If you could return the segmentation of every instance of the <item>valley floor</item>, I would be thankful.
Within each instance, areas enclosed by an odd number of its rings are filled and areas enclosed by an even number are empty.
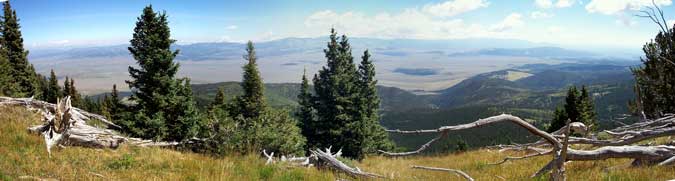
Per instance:
[[[0,112],[0,180],[16,180],[24,178],[34,178],[68,180],[335,180],[339,178],[351,179],[344,175],[314,168],[300,168],[281,165],[264,165],[265,160],[261,156],[254,154],[240,156],[234,155],[218,158],[192,153],[181,152],[168,149],[131,147],[123,146],[117,150],[71,147],[53,150],[51,157],[48,156],[42,137],[29,134],[26,129],[30,125],[39,124],[39,116],[22,108],[13,108],[1,107]],[[396,180],[463,180],[459,176],[449,173],[410,169],[410,165],[417,165],[458,169],[463,170],[477,180],[528,180],[529,176],[543,166],[551,158],[542,157],[525,160],[518,160],[500,165],[487,164],[499,161],[508,154],[523,154],[521,153],[501,153],[485,150],[476,150],[463,153],[403,158],[387,158],[379,156],[372,156],[359,163],[353,163],[365,171],[381,174]],[[572,162],[567,164],[568,180],[662,180],[675,179],[675,167],[644,167],[636,168],[630,167],[631,160],[623,159],[613,159],[604,161],[590,162]]]

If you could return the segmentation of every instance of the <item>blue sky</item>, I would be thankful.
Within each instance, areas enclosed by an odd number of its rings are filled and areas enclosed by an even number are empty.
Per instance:
[[[480,38],[510,38],[572,46],[587,46],[629,48],[638,48],[651,39],[658,30],[657,26],[646,19],[634,17],[639,9],[651,4],[651,0],[453,0],[411,1],[393,1],[381,0],[359,1],[350,0],[338,1],[303,1],[297,0],[275,1],[165,1],[123,0],[107,1],[75,0],[46,1],[42,0],[18,0],[11,2],[19,17],[26,45],[31,48],[70,46],[106,45],[126,43],[131,37],[134,24],[144,6],[151,4],[156,11],[166,11],[169,17],[173,38],[182,43],[231,41],[240,42],[248,40],[265,41],[289,37],[314,37],[327,35],[332,26],[342,33],[355,37],[433,39]],[[655,0],[664,10],[667,20],[675,20],[675,9],[670,0]]]

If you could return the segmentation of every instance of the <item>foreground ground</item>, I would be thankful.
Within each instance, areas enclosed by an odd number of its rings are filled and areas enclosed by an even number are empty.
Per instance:
[[[241,156],[233,155],[222,158],[216,158],[198,154],[181,152],[167,149],[128,147],[124,146],[116,150],[105,150],[72,147],[54,150],[50,158],[47,154],[42,137],[29,134],[25,129],[30,125],[38,124],[40,120],[38,115],[19,108],[0,107],[0,180],[15,180],[25,178],[34,178],[68,180],[272,180],[332,180],[349,177],[339,174],[335,174],[328,170],[318,170],[314,168],[295,168],[283,165],[266,166],[259,155],[253,154]],[[502,159],[507,154],[484,150],[477,150],[463,153],[403,158],[388,158],[377,156],[370,156],[360,163],[353,163],[363,170],[384,175],[399,180],[462,180],[462,178],[449,173],[410,169],[410,165],[418,165],[459,169],[466,172],[477,180],[525,180],[545,164],[551,158],[545,157],[515,161],[496,166],[488,164]],[[605,161],[589,162],[572,162],[567,164],[568,180],[662,180],[675,179],[675,167],[646,167],[636,168],[630,167],[630,159],[614,159]]]

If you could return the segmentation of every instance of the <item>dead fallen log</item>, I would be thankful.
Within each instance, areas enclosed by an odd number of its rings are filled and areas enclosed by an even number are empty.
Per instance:
[[[515,160],[528,158],[545,155],[554,154],[554,159],[534,174],[533,177],[546,173],[553,170],[551,177],[564,180],[564,162],[569,161],[582,161],[603,160],[613,158],[630,158],[648,163],[664,165],[675,163],[675,147],[666,145],[652,146],[632,146],[627,144],[635,143],[647,139],[673,135],[673,129],[665,126],[664,122],[670,121],[673,117],[666,119],[658,119],[658,121],[649,121],[649,123],[639,123],[640,126],[632,126],[641,128],[650,127],[659,129],[638,131],[639,134],[632,134],[628,137],[624,136],[624,140],[604,141],[583,138],[569,137],[569,132],[574,126],[566,127],[562,135],[553,135],[540,130],[523,120],[514,116],[502,114],[500,115],[478,120],[474,122],[470,123],[453,126],[444,126],[437,129],[408,131],[394,130],[386,130],[391,133],[408,134],[435,133],[442,135],[447,134],[451,131],[470,129],[500,122],[510,122],[525,128],[528,132],[540,137],[554,149],[546,151],[537,151],[542,149],[534,149],[539,153],[527,155],[522,157],[508,157],[496,164],[500,164],[510,160]],[[591,150],[578,150],[567,148],[570,144],[580,144],[583,143],[589,143],[597,145],[618,145],[616,146],[604,146]],[[404,156],[416,154],[428,147],[434,140],[432,140],[416,151],[404,153],[399,153],[381,152],[386,155],[393,156]],[[654,122],[661,122],[655,125]]]
[[[57,105],[43,101],[32,99],[34,98],[18,98],[4,97],[0,97],[0,106],[19,106],[26,107],[30,109],[35,109],[39,110],[43,113],[51,112],[52,113],[56,111]],[[108,126],[116,129],[120,129],[121,127],[115,124],[108,120],[103,116],[96,114],[91,113],[75,107],[71,107],[70,113],[72,117],[70,118],[77,122],[81,121],[85,122],[89,121],[93,118],[98,120],[102,122]]]
[[[137,138],[132,138],[121,135],[115,131],[110,129],[95,127],[88,124],[91,119],[97,119],[104,123],[109,127],[114,128],[120,128],[119,126],[107,120],[103,116],[94,114],[71,106],[70,97],[67,96],[63,99],[59,99],[57,104],[53,104],[30,98],[18,98],[0,97],[0,106],[22,106],[32,110],[36,110],[43,114],[43,124],[35,126],[29,127],[28,132],[36,134],[44,135],[48,153],[51,155],[51,148],[54,146],[78,146],[92,148],[109,148],[113,149],[117,148],[124,143],[135,146],[148,147],[169,147],[196,143],[203,140],[194,138],[183,142],[158,142],[150,140],[145,140]]]
[[[321,165],[324,165],[338,171],[343,172],[349,175],[354,177],[373,178],[385,178],[384,176],[377,174],[365,172],[360,169],[357,167],[352,168],[336,158],[335,154],[328,152],[321,151],[320,149],[315,149],[317,150],[310,150],[311,154],[315,155],[321,162],[320,166]]]

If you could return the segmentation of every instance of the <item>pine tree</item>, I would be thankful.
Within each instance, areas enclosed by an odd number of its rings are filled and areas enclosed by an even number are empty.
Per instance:
[[[11,81],[10,83],[12,92],[9,95],[13,97],[27,97],[31,96],[40,97],[41,91],[42,91],[39,86],[39,78],[36,73],[34,67],[28,62],[27,57],[28,51],[25,50],[23,46],[23,40],[16,12],[11,7],[9,1],[5,1],[3,4],[4,15],[2,18],[2,25],[0,29],[2,33],[2,39],[0,42],[0,47],[2,47],[2,55],[6,57],[10,68]]]
[[[566,122],[567,123],[568,118],[567,113],[564,108],[565,107],[558,107],[554,112],[554,116],[547,130],[548,133],[554,132],[565,126]]]
[[[586,87],[582,85],[581,91],[577,90],[575,86],[572,86],[568,89],[566,98],[563,106],[556,109],[554,113],[554,117],[551,122],[547,131],[550,132],[556,131],[561,128],[565,126],[568,119],[572,122],[582,122],[591,129],[591,131],[595,130],[598,126],[597,121],[595,118],[596,114],[593,101]]]
[[[214,98],[214,100],[211,104],[211,107],[214,107],[225,104],[226,102],[225,98],[225,94],[224,87],[219,87],[219,88]]]
[[[565,103],[564,107],[567,114],[567,116],[571,121],[572,122],[579,122],[580,114],[578,107],[579,107],[579,92],[576,88],[575,86],[571,86],[568,90],[567,95],[565,99]]]
[[[359,105],[361,113],[360,116],[362,120],[360,120],[364,126],[363,134],[365,135],[364,139],[363,151],[367,153],[375,152],[378,150],[388,150],[393,148],[393,143],[388,139],[388,135],[379,122],[379,112],[380,100],[377,91],[377,81],[375,78],[375,67],[371,59],[367,49],[362,57],[362,60],[358,68],[359,84],[360,89]]]
[[[87,110],[85,106],[89,106],[83,101],[82,96],[77,90],[75,86],[75,80],[71,78],[69,84],[68,95],[71,96],[71,103],[73,107],[78,107],[89,111],[93,111],[91,110]]]
[[[11,68],[9,62],[7,61],[7,57],[3,56],[4,54],[2,50],[3,48],[0,47],[0,96],[6,96],[11,94],[16,91],[15,90],[11,80],[12,78],[11,74],[10,74],[12,69]]]
[[[315,129],[317,124],[314,118],[314,114],[312,106],[313,104],[312,99],[312,95],[310,91],[310,88],[306,74],[306,68],[303,73],[301,86],[300,93],[297,95],[299,107],[296,113],[296,115],[299,119],[300,128],[303,135],[308,138],[313,138],[316,136],[315,133],[319,131]],[[318,140],[312,139],[307,139],[307,145],[316,145]]]
[[[264,95],[264,88],[260,74],[257,67],[257,58],[253,44],[250,40],[247,44],[246,50],[247,54],[242,57],[247,60],[247,64],[243,68],[244,72],[243,75],[243,79],[241,85],[243,89],[244,94],[237,98],[239,114],[240,114],[245,118],[253,118],[258,117],[263,110],[266,106]]]
[[[114,121],[119,121],[122,117],[122,115],[125,110],[125,105],[122,104],[121,99],[119,96],[119,92],[118,92],[116,84],[113,84],[113,87],[109,98],[107,103],[107,111],[108,109],[110,115],[110,119]]]
[[[358,86],[358,74],[351,52],[351,47],[345,34],[339,38],[333,28],[327,47],[324,51],[327,62],[327,66],[323,67],[314,78],[315,99],[314,106],[317,112],[317,123],[316,127],[315,138],[310,138],[318,141],[313,145],[309,145],[309,147],[323,148],[331,146],[343,148],[344,156],[359,159],[363,159],[363,146],[365,137],[362,130],[366,130],[361,122],[362,118],[358,102],[360,90]]]
[[[675,112],[675,95],[672,90],[675,90],[675,52],[675,46],[675,30],[671,28],[661,31],[649,42],[642,47],[646,57],[641,58],[643,65],[639,67],[635,67],[631,69],[636,81],[636,95],[640,97],[636,97],[636,112],[644,113],[646,117],[653,118],[657,118],[662,116],[666,113],[671,113]]]
[[[130,66],[129,71],[132,80],[127,81],[132,91],[131,100],[137,103],[134,108],[135,114],[127,117],[122,125],[134,136],[159,140],[182,141],[195,135],[199,120],[188,79],[178,79],[174,78],[180,65],[173,61],[179,51],[171,51],[171,45],[176,41],[170,38],[170,32],[166,13],[155,13],[151,5],[144,8],[141,16],[137,18],[136,25],[129,50],[138,64],[138,68]]]
[[[103,98],[99,100],[100,114],[101,115],[105,117],[106,119],[111,120],[112,120],[112,115],[110,110],[112,106],[111,105],[112,101],[110,99],[107,94],[104,94]]]
[[[52,103],[56,103],[57,99],[61,97],[62,93],[61,87],[59,86],[58,81],[53,69],[52,69],[50,73],[50,76],[48,80],[48,85],[47,85],[44,93],[45,101]]]
[[[579,104],[578,110],[579,108],[580,116],[579,121],[585,124],[592,131],[596,130],[598,126],[596,119],[595,120],[596,114],[594,108],[594,104],[592,98],[589,93],[586,87],[587,86],[582,86],[578,100]]]
[[[267,107],[264,97],[263,83],[260,77],[256,62],[255,51],[252,43],[249,41],[246,48],[247,54],[243,57],[249,62],[242,67],[244,71],[243,76],[242,87],[244,92],[242,96],[237,97],[234,104],[227,104],[225,101],[224,89],[220,88],[213,103],[209,112],[209,137],[214,138],[206,143],[206,149],[216,153],[221,154],[226,151],[246,152],[256,149],[263,149],[279,153],[290,154],[302,154],[306,139],[302,135],[297,120],[293,119],[287,111],[283,110],[277,110]]]
[[[69,77],[67,75],[64,82],[64,86],[63,93],[62,97],[69,96],[70,96],[71,90],[70,86],[71,86]]]

